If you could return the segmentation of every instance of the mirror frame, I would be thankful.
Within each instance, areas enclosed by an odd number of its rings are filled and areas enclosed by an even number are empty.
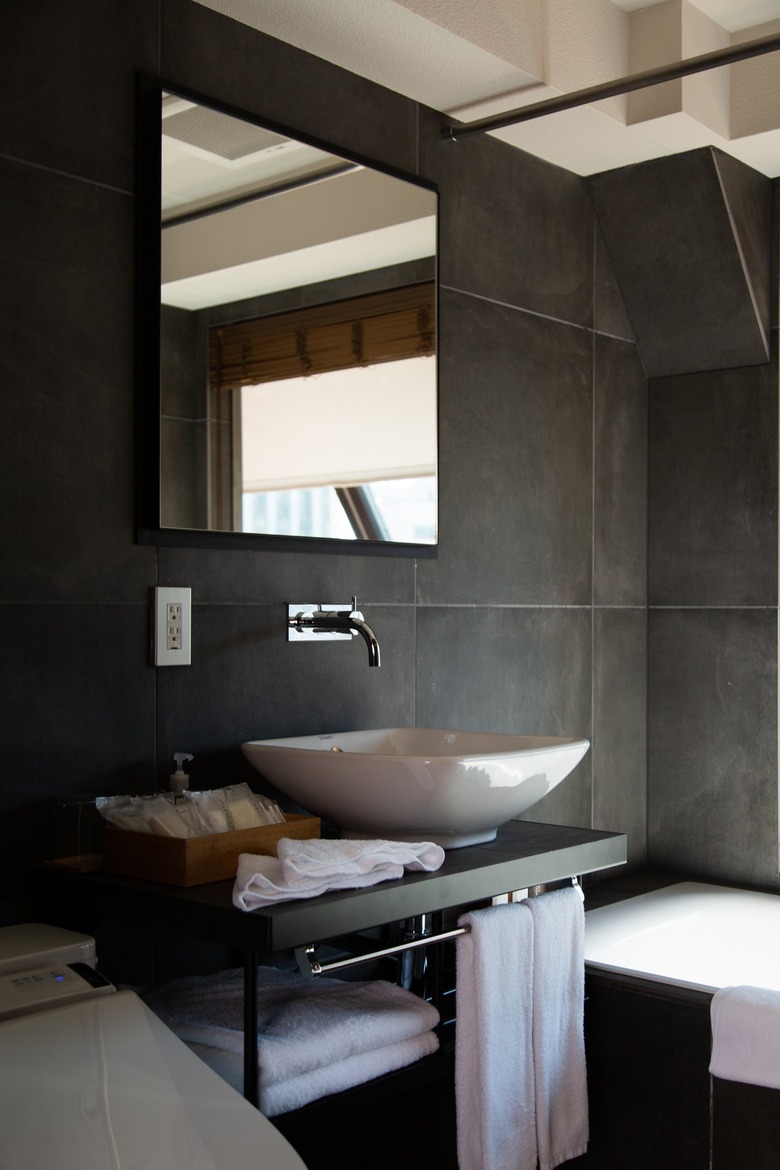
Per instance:
[[[139,73],[137,98],[136,267],[135,279],[136,487],[136,542],[146,545],[255,551],[260,550],[428,558],[437,557],[439,504],[437,472],[437,538],[433,545],[373,540],[279,535],[219,530],[171,528],[161,526],[161,399],[160,278],[161,256],[160,204],[161,166],[161,97],[166,90],[225,114],[247,121],[432,191],[438,200],[438,186],[288,127],[211,98],[176,83],[151,74]],[[440,368],[438,348],[439,287],[438,270],[440,224],[437,205],[437,248],[435,262],[436,348],[437,469],[439,460],[439,384]]]

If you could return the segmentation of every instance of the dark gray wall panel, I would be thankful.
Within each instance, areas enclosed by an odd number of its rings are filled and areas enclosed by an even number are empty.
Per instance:
[[[594,511],[594,600],[597,605],[645,605],[647,587],[647,384],[634,344],[596,335],[594,357],[595,444]]]
[[[650,381],[649,391],[649,598],[651,604],[728,605],[772,605],[777,603],[777,419],[778,375],[775,364]]]
[[[420,599],[426,604],[451,602],[588,604],[591,596],[592,438],[591,334],[478,298],[444,291],[441,296],[440,327],[442,394],[440,421],[440,545],[436,561],[420,562],[418,579]]]
[[[349,602],[354,594],[371,624],[373,604],[381,603],[413,605],[416,564],[413,559],[374,557],[354,555],[336,557],[323,554],[202,550],[181,548],[160,548],[159,553],[160,584],[192,583],[194,601],[201,603],[232,604],[276,604],[286,607],[287,603]]]
[[[756,315],[764,333],[768,335],[771,323],[770,290],[772,263],[772,250],[770,246],[772,235],[772,184],[764,175],[746,166],[739,160],[718,150],[713,150],[713,158],[722,187],[727,208],[734,224],[734,234],[741,251],[747,287],[755,303]]]
[[[591,758],[594,777],[593,792],[593,827],[616,825],[627,834],[629,863],[642,866],[647,860],[647,612],[643,608],[595,609],[594,617],[593,720]]]
[[[487,136],[470,138],[458,143],[441,141],[440,132],[444,120],[423,110],[421,142],[421,174],[439,184],[443,192],[440,228],[441,252],[439,271],[442,285],[585,326],[593,324],[593,212],[583,180]]]
[[[7,160],[0,160],[0,205],[3,209],[2,258],[4,294],[0,303],[0,378],[4,390],[0,448],[3,482],[0,534],[4,551],[0,598],[11,600],[139,601],[155,578],[155,551],[134,546],[133,210],[131,197],[104,187]]]
[[[25,920],[23,909],[10,910],[6,919],[2,901],[9,897],[12,906],[23,907],[33,895],[29,869],[37,860],[51,856],[55,827],[55,801],[76,794],[153,791],[155,787],[155,670],[148,664],[148,614],[146,605],[54,604],[19,604],[0,605],[0,642],[4,650],[0,700],[3,730],[0,763],[0,809],[2,813],[2,848],[0,852],[0,921]]]
[[[38,0],[6,0],[0,7],[0,42],[3,46],[3,99],[0,105],[0,139],[3,155],[132,192],[135,180],[135,102],[136,70],[158,71],[159,0],[125,0],[121,3],[98,0]]]
[[[594,236],[594,326],[598,332],[633,341],[635,340],[633,330],[601,229],[597,221]]]
[[[648,846],[653,865],[766,886],[777,884],[777,614],[774,608],[748,610],[651,610],[649,617],[649,705],[648,709],[649,783]]]
[[[756,298],[754,289],[765,286],[766,274],[765,254],[769,247],[768,218],[763,209],[757,223],[754,209],[761,200],[758,184],[769,201],[769,180],[732,159],[724,170],[729,182],[722,183],[711,148],[705,148],[593,176],[589,181],[591,194],[648,377],[761,363],[767,360],[767,298]],[[745,266],[761,255],[760,271],[751,272]]]
[[[778,292],[780,281],[780,179],[774,179],[772,185],[772,235],[771,258],[771,276],[770,280],[771,290],[770,301],[771,327],[776,330],[778,326],[778,311],[780,298]]]

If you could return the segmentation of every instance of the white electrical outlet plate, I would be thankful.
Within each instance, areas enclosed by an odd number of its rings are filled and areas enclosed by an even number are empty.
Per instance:
[[[168,665],[191,665],[191,589],[187,587],[156,587],[155,591],[154,614],[154,663],[159,666]]]

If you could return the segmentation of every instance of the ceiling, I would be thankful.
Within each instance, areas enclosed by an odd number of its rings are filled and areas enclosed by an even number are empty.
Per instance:
[[[780,31],[780,0],[631,0],[235,0],[195,1],[466,122],[484,117]],[[706,145],[715,145],[770,177],[780,176],[780,51],[747,61],[493,132],[496,137],[582,176]]]
[[[367,166],[359,165],[172,93],[165,93],[162,100],[161,175],[162,250],[161,255],[162,303],[192,311],[430,257],[436,250],[436,197],[430,190]]]

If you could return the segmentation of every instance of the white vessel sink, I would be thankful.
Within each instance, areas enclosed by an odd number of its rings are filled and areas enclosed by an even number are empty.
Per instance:
[[[493,840],[498,826],[529,809],[570,773],[589,749],[589,741],[582,738],[541,737],[420,728],[391,728],[247,742],[241,748],[252,766],[280,791],[305,809],[338,825],[343,837],[433,841],[447,849]]]

